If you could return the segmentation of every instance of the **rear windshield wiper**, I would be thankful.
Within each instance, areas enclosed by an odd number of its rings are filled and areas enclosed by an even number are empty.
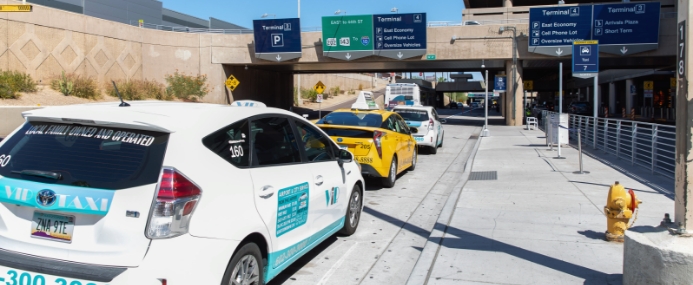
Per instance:
[[[32,170],[23,170],[21,171],[12,171],[12,173],[23,175],[40,177],[45,178],[57,180],[61,180],[63,176],[59,173],[50,171]]]

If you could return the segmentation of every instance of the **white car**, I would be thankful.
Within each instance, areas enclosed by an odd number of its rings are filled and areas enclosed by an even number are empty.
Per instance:
[[[197,103],[133,102],[128,108],[110,102],[103,103],[55,107],[25,112],[26,123],[0,143],[0,280],[2,284],[89,285],[264,284],[324,240],[338,232],[344,235],[353,234],[359,223],[365,186],[359,166],[348,151],[341,150],[324,132],[305,119],[290,112],[253,103],[230,106]]]
[[[444,132],[442,124],[446,123],[445,119],[441,119],[434,108],[430,106],[397,106],[392,111],[397,113],[404,119],[408,126],[416,128],[418,132],[412,134],[418,146],[427,146],[431,154],[436,154],[438,147],[443,147]]]

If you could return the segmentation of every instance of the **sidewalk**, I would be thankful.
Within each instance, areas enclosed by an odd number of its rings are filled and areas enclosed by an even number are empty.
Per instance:
[[[673,195],[674,181],[616,159],[602,152],[593,153],[598,159],[583,155],[584,169],[591,174],[573,174],[579,169],[577,149],[562,147],[562,155],[568,159],[554,159],[557,151],[549,151],[545,144],[544,132],[534,130],[528,131],[518,127],[490,126],[490,137],[482,138],[471,168],[472,173],[483,171],[497,171],[497,180],[469,180],[461,190],[449,222],[437,226],[445,232],[441,243],[429,242],[423,252],[430,252],[433,246],[437,251],[433,263],[425,266],[417,265],[410,280],[415,276],[426,276],[427,284],[621,284],[623,260],[623,244],[606,242],[603,238],[607,220],[602,212],[610,185],[618,181],[627,188],[632,188],[644,203],[639,211],[635,225],[658,225],[666,212],[673,216],[674,206]]]

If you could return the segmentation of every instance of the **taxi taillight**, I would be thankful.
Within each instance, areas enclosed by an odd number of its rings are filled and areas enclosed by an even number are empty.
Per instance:
[[[383,132],[375,130],[373,136],[373,140],[377,151],[380,158],[382,158],[382,142],[381,144],[382,137],[386,134]]]
[[[178,236],[188,232],[190,219],[197,203],[201,195],[201,189],[189,179],[177,170],[172,168],[164,168],[158,185],[157,194],[149,219],[147,234],[148,238],[168,238]]]
[[[429,123],[428,130],[433,130],[434,128],[434,122],[431,117],[430,119],[429,117]]]

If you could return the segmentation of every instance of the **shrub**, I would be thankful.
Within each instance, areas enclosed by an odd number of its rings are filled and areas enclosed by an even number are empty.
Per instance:
[[[73,74],[65,74],[64,71],[61,77],[51,80],[50,84],[51,88],[62,93],[65,96],[71,95],[76,97],[90,99],[97,99],[100,95],[98,85],[94,79],[89,77],[84,77]]]
[[[33,80],[29,74],[24,73],[16,71],[2,71],[0,74],[0,98],[7,99],[15,99],[19,97],[19,93],[18,95],[17,92],[37,92],[37,84]]]
[[[173,100],[172,96],[168,95],[163,84],[154,81],[144,80],[131,80],[127,81],[116,81],[116,85],[124,101],[125,100],[144,100],[148,99],[165,100]],[[114,97],[118,97],[118,94],[116,93],[112,82],[106,85],[106,90],[107,94]]]
[[[298,89],[299,88],[295,87],[293,89],[293,106],[298,106]]]
[[[301,92],[301,98],[309,100],[312,102],[315,102],[317,97],[317,92],[313,89],[312,88],[308,89],[303,89],[302,87]]]
[[[337,86],[330,89],[330,93],[334,98],[334,96],[338,96],[339,95],[341,91],[339,86]]]
[[[206,75],[196,75],[198,76],[187,75],[180,73],[176,70],[174,74],[166,75],[165,79],[168,84],[166,91],[169,95],[187,101],[196,101],[206,95],[209,91],[206,82],[207,78]]]
[[[360,83],[359,82],[358,90],[363,90],[363,85]]]

